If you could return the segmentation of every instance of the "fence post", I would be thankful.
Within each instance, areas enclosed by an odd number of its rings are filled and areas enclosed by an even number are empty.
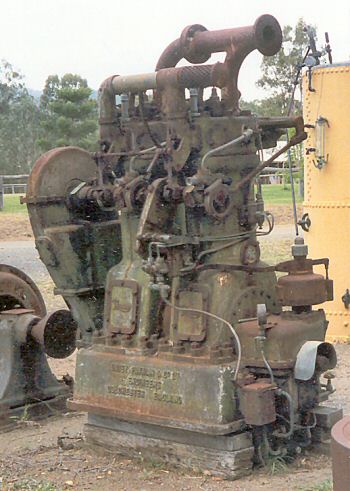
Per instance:
[[[3,177],[4,176],[0,175],[0,211],[2,211],[4,207],[4,190],[3,181]]]

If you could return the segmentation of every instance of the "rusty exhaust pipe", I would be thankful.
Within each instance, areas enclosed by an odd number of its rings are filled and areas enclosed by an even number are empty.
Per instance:
[[[270,56],[276,54],[280,48],[282,43],[282,32],[278,21],[271,15],[266,14],[257,18],[254,25],[236,28],[212,31],[208,31],[204,26],[197,24],[186,27],[179,38],[171,43],[164,51],[160,57],[156,67],[156,71],[165,68],[174,67],[183,58],[194,64],[205,63],[213,53],[223,52],[231,50],[235,50],[244,48],[246,52],[245,56],[254,49],[258,49],[263,55]]]
[[[256,48],[263,54],[271,56],[279,51],[282,41],[282,32],[278,22],[272,15],[261,15],[252,26],[213,31],[209,31],[204,27],[198,24],[186,27],[179,38],[170,44],[165,50],[158,61],[155,72],[126,76],[111,76],[103,82],[99,91],[99,107],[101,131],[101,140],[109,140],[114,131],[117,123],[116,118],[114,98],[116,94],[143,92],[150,89],[156,90],[158,94],[157,100],[163,111],[170,117],[176,117],[186,112],[183,89],[188,88],[203,88],[214,86],[222,88],[222,95],[227,110],[235,111],[239,110],[238,103],[240,96],[237,86],[238,73],[246,56]],[[227,54],[225,62],[212,65],[199,65],[175,68],[176,64],[183,58],[192,63],[204,63],[210,58],[211,53],[226,52]]]

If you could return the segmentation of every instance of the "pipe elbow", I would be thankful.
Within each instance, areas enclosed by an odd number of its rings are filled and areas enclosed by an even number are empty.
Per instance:
[[[114,132],[114,127],[117,121],[117,114],[115,102],[115,93],[113,87],[113,81],[118,75],[113,75],[104,80],[101,84],[99,88],[98,95],[98,111],[99,115],[100,135],[100,142],[108,142],[109,145],[112,140]]]
[[[161,69],[174,67],[184,58],[189,62],[195,64],[205,63],[210,57],[211,53],[207,53],[195,52],[193,49],[193,40],[197,32],[204,32],[208,30],[205,27],[199,24],[194,24],[186,27],[182,32],[180,37],[168,45],[161,55],[157,63],[155,71],[157,71]]]

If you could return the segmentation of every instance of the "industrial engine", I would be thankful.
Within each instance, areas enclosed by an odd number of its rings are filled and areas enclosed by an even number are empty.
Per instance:
[[[26,200],[38,252],[78,326],[76,376],[71,408],[89,413],[84,435],[92,443],[134,456],[139,454],[187,467],[205,468],[223,476],[238,477],[250,471],[254,463],[263,464],[272,456],[296,455],[302,448],[326,438],[330,426],[339,416],[339,411],[322,404],[334,390],[329,372],[337,363],[333,346],[325,341],[327,321],[320,304],[332,299],[332,282],[328,277],[328,258],[310,259],[302,237],[295,238],[290,260],[269,266],[260,256],[259,237],[269,234],[274,226],[273,216],[265,209],[260,185],[256,184],[259,173],[283,153],[306,138],[302,117],[260,117],[239,107],[238,73],[246,56],[255,49],[267,57],[278,53],[283,39],[278,21],[270,15],[261,15],[252,26],[214,31],[197,24],[189,26],[163,51],[154,72],[128,76],[116,75],[105,79],[99,90],[100,151],[93,153],[74,147],[57,148],[46,153],[36,162],[29,180]],[[274,147],[286,131],[290,137],[265,161],[263,151]],[[224,62],[206,64],[213,53],[225,52]],[[176,67],[183,58],[189,65]]]

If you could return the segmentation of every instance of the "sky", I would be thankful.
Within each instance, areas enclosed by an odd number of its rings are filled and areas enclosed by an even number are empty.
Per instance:
[[[97,89],[103,80],[113,74],[123,75],[153,71],[157,61],[164,48],[178,37],[185,26],[196,23],[202,24],[210,30],[251,25],[259,15],[267,13],[274,15],[282,26],[288,24],[294,26],[301,16],[308,23],[317,26],[319,39],[323,44],[325,30],[329,33],[334,62],[348,61],[350,57],[350,0],[336,0],[332,2],[319,0],[174,0],[63,0],[0,0],[1,11],[0,22],[0,59],[6,59],[25,76],[27,88],[42,90],[47,76],[53,74],[76,73],[87,79],[90,87]],[[249,55],[242,68],[239,80],[239,87],[245,100],[263,97],[264,93],[254,85],[259,76],[262,56],[256,52]]]

